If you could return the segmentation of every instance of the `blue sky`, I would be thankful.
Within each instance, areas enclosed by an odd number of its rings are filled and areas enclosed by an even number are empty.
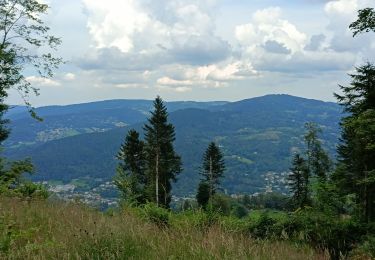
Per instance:
[[[28,80],[36,87],[40,88],[41,95],[31,100],[34,105],[69,104],[108,99],[153,99],[157,94],[168,100],[238,100],[267,94],[284,93],[310,98],[333,101],[333,92],[338,91],[338,84],[348,84],[348,75],[355,66],[367,61],[374,61],[375,37],[373,32],[353,38],[347,26],[356,18],[357,9],[374,6],[373,0],[233,0],[105,0],[44,0],[51,8],[45,20],[52,29],[52,33],[62,38],[63,43],[57,53],[68,62],[57,71],[53,79],[45,80],[28,71]],[[8,103],[22,103],[16,93],[11,93]]]

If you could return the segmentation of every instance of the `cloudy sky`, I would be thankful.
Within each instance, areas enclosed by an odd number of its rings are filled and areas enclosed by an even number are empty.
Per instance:
[[[238,100],[273,93],[285,93],[305,97],[333,101],[333,92],[338,90],[337,84],[347,84],[348,74],[356,66],[366,61],[375,61],[375,33],[369,33],[353,38],[348,26],[356,17],[357,9],[375,6],[374,0],[175,0],[45,0],[52,6],[45,20],[55,35],[61,37],[64,42],[57,53],[68,62],[57,71],[53,79],[42,79],[31,73],[27,75],[30,82],[40,89],[41,96],[32,99],[34,105],[67,104],[108,99],[152,99],[158,94],[167,100]],[[13,93],[9,99],[9,103],[20,103],[19,97]]]

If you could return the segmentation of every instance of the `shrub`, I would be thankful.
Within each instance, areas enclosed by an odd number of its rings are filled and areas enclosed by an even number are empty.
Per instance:
[[[242,218],[248,215],[248,211],[244,206],[240,204],[236,204],[232,210],[232,215],[238,218]]]
[[[169,215],[170,215],[169,211],[163,208],[157,206],[156,204],[152,203],[148,203],[144,205],[143,210],[143,214],[146,219],[160,227],[165,227],[169,225]]]
[[[257,238],[263,239],[273,237],[276,235],[274,231],[275,231],[274,226],[277,222],[276,220],[271,217],[270,217],[268,212],[262,212],[260,216],[258,220],[257,220],[249,226],[249,231],[251,235]]]
[[[23,197],[30,198],[37,198],[46,199],[49,197],[49,193],[47,189],[41,184],[36,184],[32,182],[26,182],[22,184],[21,184],[19,188],[17,188],[17,190]]]
[[[230,198],[222,194],[215,194],[209,201],[207,207],[207,212],[214,212],[218,213],[222,215],[229,216],[231,211],[231,209]]]
[[[324,249],[329,252],[331,259],[340,259],[340,257],[345,256],[350,252],[365,233],[364,227],[360,224],[350,219],[342,219],[309,209],[305,209],[292,214],[291,213],[289,220],[284,224],[284,229],[289,236],[302,241],[307,242],[320,249]]]
[[[364,260],[366,258],[371,259],[375,259],[375,236],[366,236],[364,240],[358,247],[354,252],[355,255],[359,255],[363,256]]]

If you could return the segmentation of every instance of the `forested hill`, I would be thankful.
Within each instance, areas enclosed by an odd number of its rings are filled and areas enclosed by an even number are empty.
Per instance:
[[[198,174],[203,152],[210,141],[216,141],[224,152],[227,169],[223,184],[228,193],[251,193],[264,191],[267,185],[269,189],[284,191],[283,172],[289,170],[292,153],[303,149],[304,123],[312,121],[318,123],[323,129],[323,143],[333,157],[339,134],[338,123],[342,115],[338,104],[283,95],[270,95],[229,103],[221,102],[199,103],[192,102],[169,103],[170,121],[174,124],[177,136],[176,149],[182,158],[184,171],[180,175],[172,193],[180,196],[194,193],[199,179]],[[40,124],[35,122],[29,129],[23,125],[28,119],[17,119],[17,113],[10,116],[15,119],[12,125],[13,131],[12,142],[8,145],[14,149],[8,149],[8,155],[15,158],[31,157],[37,168],[37,174],[33,177],[38,180],[62,180],[67,183],[74,179],[84,179],[88,186],[93,179],[111,180],[115,172],[116,163],[115,156],[126,133],[131,127],[141,131],[148,109],[151,105],[150,101],[137,105],[137,101],[129,101],[133,106],[105,108],[105,102],[118,102],[120,101],[106,101],[103,103],[99,102],[96,110],[94,103],[87,104],[91,109],[85,108],[85,104],[69,107],[69,112],[59,113],[45,115],[46,121]],[[29,143],[19,143],[18,136],[26,136],[29,134],[40,138],[45,132],[54,133],[54,125],[71,132],[56,139],[28,140]],[[85,133],[83,129],[90,129],[95,133]],[[24,131],[21,135],[18,128]],[[112,122],[111,128],[108,122]]]

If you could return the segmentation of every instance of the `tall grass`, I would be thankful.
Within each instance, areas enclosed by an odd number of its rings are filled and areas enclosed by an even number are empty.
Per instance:
[[[327,259],[326,255],[315,251],[306,246],[300,246],[280,241],[261,241],[255,240],[244,234],[229,231],[215,224],[208,227],[197,226],[187,217],[173,220],[169,226],[161,227],[141,217],[131,209],[109,214],[98,212],[83,205],[40,201],[25,201],[7,198],[0,198],[0,258],[7,259],[307,259]]]

